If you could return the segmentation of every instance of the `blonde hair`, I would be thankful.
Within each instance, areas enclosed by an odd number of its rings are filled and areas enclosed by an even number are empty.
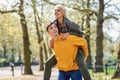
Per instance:
[[[55,7],[56,8],[54,9],[59,8],[63,11],[65,17],[66,15],[66,10],[64,6],[60,5],[56,5]]]

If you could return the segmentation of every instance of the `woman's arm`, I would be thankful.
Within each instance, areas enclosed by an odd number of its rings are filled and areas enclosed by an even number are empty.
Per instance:
[[[83,33],[80,27],[80,26],[73,22],[72,22],[66,18],[64,18],[64,26],[66,26],[67,29],[69,29],[69,33],[75,35],[82,37],[83,35]],[[65,28],[66,27],[64,27],[64,28]]]
[[[84,56],[86,61],[87,57],[88,57],[88,46],[87,42],[85,38],[78,37],[78,36],[71,35],[66,39],[69,39],[69,43],[70,43],[74,45],[80,46],[83,50],[85,56]]]

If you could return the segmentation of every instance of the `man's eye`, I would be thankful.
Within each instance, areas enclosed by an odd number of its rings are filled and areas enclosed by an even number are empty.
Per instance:
[[[54,28],[57,28],[55,25]]]
[[[51,26],[50,29],[53,29]]]

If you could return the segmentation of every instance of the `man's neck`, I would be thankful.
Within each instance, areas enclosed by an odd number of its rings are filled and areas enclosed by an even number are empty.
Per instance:
[[[59,34],[55,35],[54,34],[53,38],[56,42],[57,38],[58,40]]]

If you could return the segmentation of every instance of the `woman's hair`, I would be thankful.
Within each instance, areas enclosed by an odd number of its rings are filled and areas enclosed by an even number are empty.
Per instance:
[[[56,5],[55,8],[55,9],[59,7],[59,9],[60,7],[63,12],[65,17],[66,15],[66,10],[64,6],[60,5]]]

